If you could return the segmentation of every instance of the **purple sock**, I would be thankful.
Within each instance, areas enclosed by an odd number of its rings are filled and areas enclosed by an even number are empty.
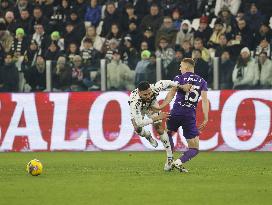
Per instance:
[[[172,132],[170,131],[167,132],[169,139],[169,140],[171,147],[172,152],[174,152],[174,145],[172,136]]]
[[[180,158],[181,162],[184,163],[190,160],[194,157],[199,153],[199,150],[194,148],[189,148],[189,150],[185,151],[181,157]]]

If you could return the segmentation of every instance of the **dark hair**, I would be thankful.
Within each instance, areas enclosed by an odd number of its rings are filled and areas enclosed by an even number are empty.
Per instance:
[[[88,38],[85,38],[83,41],[83,43],[89,43],[93,44],[93,43],[92,39]]]
[[[187,63],[193,66],[194,68],[195,64],[195,61],[191,58],[184,58],[182,61],[182,62]]]
[[[150,85],[148,81],[141,81],[138,85],[137,87],[139,91],[144,91],[150,88]]]

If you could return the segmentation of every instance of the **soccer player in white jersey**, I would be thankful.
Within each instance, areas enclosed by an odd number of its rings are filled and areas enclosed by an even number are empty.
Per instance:
[[[171,170],[171,166],[173,159],[173,155],[171,147],[168,136],[166,131],[162,125],[162,119],[168,118],[169,113],[161,112],[157,110],[153,110],[152,107],[158,105],[157,97],[160,91],[164,91],[173,87],[184,90],[186,92],[190,91],[191,85],[189,84],[179,85],[175,82],[168,80],[162,80],[154,84],[149,84],[149,82],[145,81],[140,82],[137,88],[131,92],[129,102],[131,114],[131,120],[134,127],[135,131],[139,136],[144,137],[149,141],[152,146],[156,148],[158,145],[157,140],[153,139],[150,132],[144,129],[144,126],[152,124],[159,135],[167,154],[167,160],[163,170],[167,171]],[[148,118],[144,118],[145,114]]]

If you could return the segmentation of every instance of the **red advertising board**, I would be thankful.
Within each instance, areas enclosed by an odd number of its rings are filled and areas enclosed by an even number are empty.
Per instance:
[[[135,134],[130,121],[130,115],[128,101],[129,93],[125,92],[79,92],[77,93],[8,93],[0,94],[0,151],[47,151],[66,150],[71,151],[75,150],[96,151],[104,150],[137,151],[154,150],[145,139],[140,137]],[[209,91],[208,96],[211,110],[209,116],[209,122],[207,127],[200,135],[200,150],[226,151],[248,150],[255,151],[272,151],[272,92],[268,90],[240,91],[233,91]],[[177,150],[181,150],[186,148],[186,142],[182,134],[182,128],[174,136],[174,142]],[[202,118],[201,102],[199,102],[197,113],[198,124]],[[167,92],[163,92],[158,98],[161,100],[165,98]],[[153,136],[157,137],[151,126],[145,127],[152,131]],[[162,144],[155,150],[163,149]]]

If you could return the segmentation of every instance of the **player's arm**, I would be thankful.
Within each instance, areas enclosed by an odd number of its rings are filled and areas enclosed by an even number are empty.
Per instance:
[[[140,111],[140,106],[138,106],[134,103],[133,102],[130,106],[131,112],[131,118],[134,119],[135,123],[137,127],[143,127],[147,125],[152,124],[155,122],[169,117],[169,113],[163,112],[159,113],[158,115],[151,118],[143,118]]]
[[[162,104],[157,106],[153,105],[152,108],[155,110],[161,110],[167,106],[172,100],[175,96],[178,88],[176,85],[174,88],[173,86],[169,92],[168,92],[166,97]]]
[[[185,85],[180,85],[170,88],[172,89],[168,92],[166,97],[162,104],[158,106],[153,106],[151,107],[155,110],[161,110],[167,106],[173,99],[175,96],[178,89],[181,89],[185,91],[185,92],[189,92],[192,86],[191,84],[183,84]]]
[[[207,96],[207,91],[201,91],[202,104],[202,108],[204,116],[204,120],[203,121],[199,127],[198,129],[201,130],[203,130],[206,126],[208,122],[209,105],[209,102]]]

